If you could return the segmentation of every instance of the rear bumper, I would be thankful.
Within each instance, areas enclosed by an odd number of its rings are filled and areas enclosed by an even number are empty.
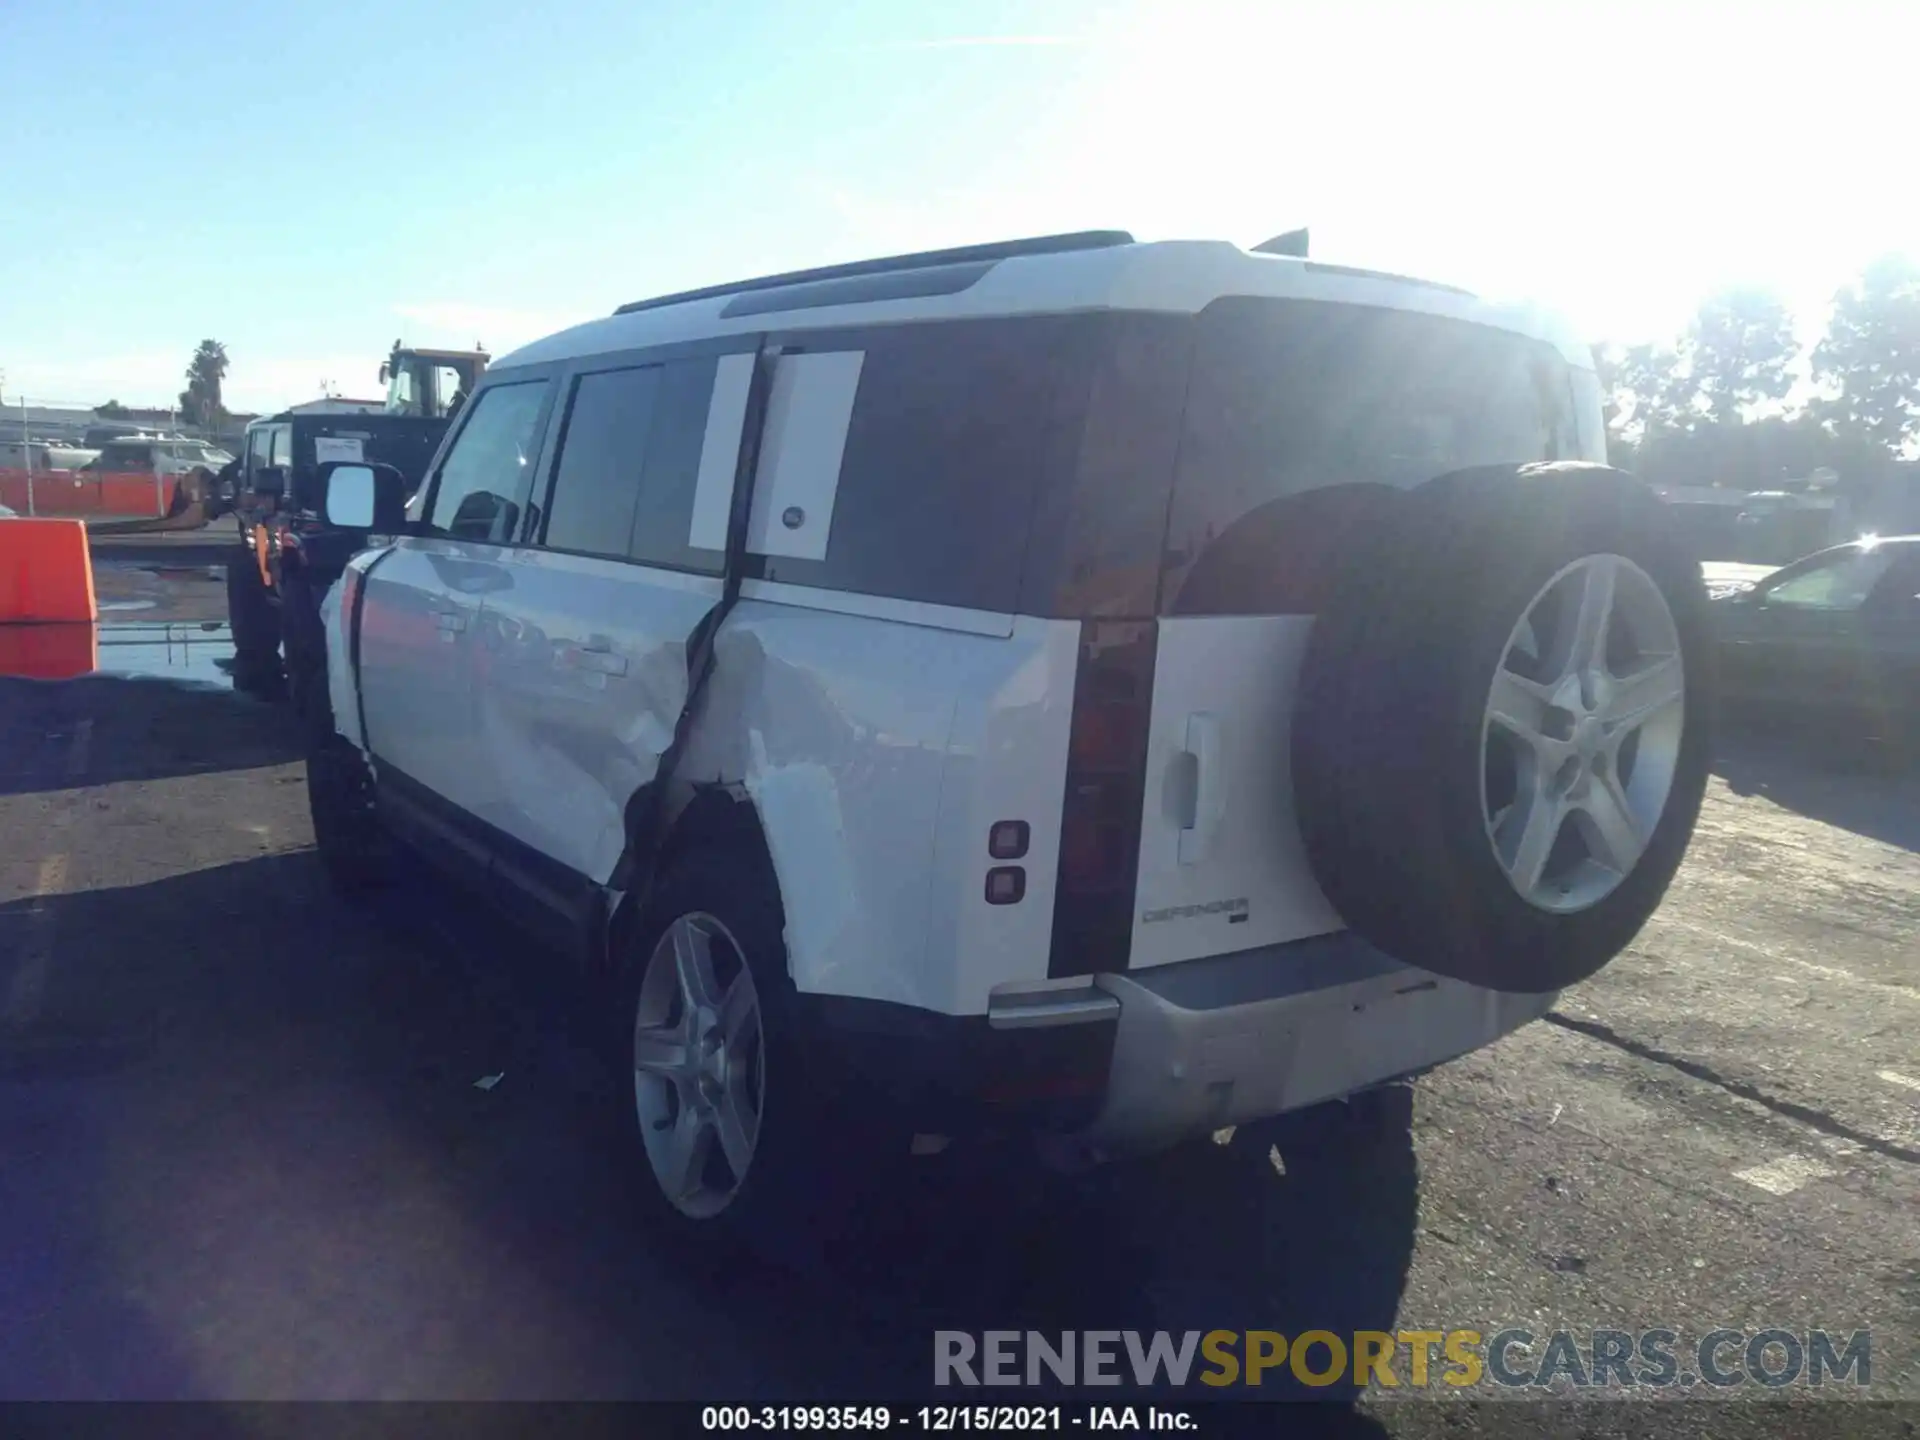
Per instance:
[[[1081,1137],[1107,1154],[1157,1149],[1191,1136],[1335,1099],[1418,1072],[1486,1045],[1548,1011],[1557,995],[1496,993],[1394,962],[1347,931],[1300,942],[1141,971],[1098,976],[1093,984],[1118,1003],[1111,1063],[1103,1104]]]
[[[957,1133],[980,1129],[1037,1128],[1073,1134],[1104,1154],[1152,1151],[1190,1136],[1335,1099],[1408,1075],[1482,1047],[1546,1012],[1556,996],[1497,993],[1438,977],[1386,957],[1347,931],[1298,942],[995,997],[986,1016],[948,1016],[878,1001],[815,995],[799,996],[811,1054],[918,1130]]]

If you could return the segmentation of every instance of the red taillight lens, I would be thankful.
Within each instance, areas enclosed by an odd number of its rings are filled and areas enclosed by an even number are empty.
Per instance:
[[[1076,705],[1069,745],[1069,762],[1073,767],[1105,771],[1124,768],[1132,751],[1138,719],[1130,706],[1095,701],[1085,706]]]
[[[1088,622],[1083,627],[1068,750],[1068,775],[1064,793],[1050,975],[1086,974],[1125,968],[1131,940],[1133,901],[1143,803],[1157,628],[1152,622]]]

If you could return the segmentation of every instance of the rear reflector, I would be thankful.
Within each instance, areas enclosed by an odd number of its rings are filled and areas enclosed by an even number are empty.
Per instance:
[[[1026,875],[1023,868],[1015,866],[996,867],[986,873],[985,898],[988,904],[1005,905],[1017,903],[1024,898],[1026,886]]]
[[[1083,624],[1071,723],[1049,975],[1056,977],[1124,970],[1128,966],[1141,827],[1157,626],[1152,622],[1089,621]]]
[[[1022,858],[1027,852],[1030,842],[1030,827],[1026,821],[998,821],[990,828],[988,844],[989,856],[999,860],[1014,860]]]

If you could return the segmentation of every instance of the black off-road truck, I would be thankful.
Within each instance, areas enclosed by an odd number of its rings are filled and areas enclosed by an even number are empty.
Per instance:
[[[238,544],[226,568],[230,628],[235,648],[233,677],[238,687],[260,695],[286,695],[303,714],[316,684],[325,685],[325,654],[319,604],[352,555],[368,543],[368,532],[330,525],[317,510],[315,488],[319,466],[332,461],[367,461],[392,466],[406,478],[410,494],[421,482],[440,443],[489,358],[484,351],[459,352],[409,349],[396,344],[381,374],[389,389],[384,403],[322,399],[249,423],[243,452],[225,474],[216,507],[235,516]]]

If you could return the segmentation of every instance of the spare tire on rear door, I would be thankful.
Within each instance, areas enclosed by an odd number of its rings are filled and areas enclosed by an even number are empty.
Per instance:
[[[1700,569],[1675,538],[1663,504],[1633,478],[1601,465],[1547,464],[1454,472],[1415,490],[1325,597],[1303,665],[1291,745],[1296,812],[1316,880],[1350,927],[1391,955],[1442,975],[1509,992],[1547,992],[1589,977],[1625,948],[1659,902],[1683,855],[1697,815],[1707,770],[1711,663]]]

